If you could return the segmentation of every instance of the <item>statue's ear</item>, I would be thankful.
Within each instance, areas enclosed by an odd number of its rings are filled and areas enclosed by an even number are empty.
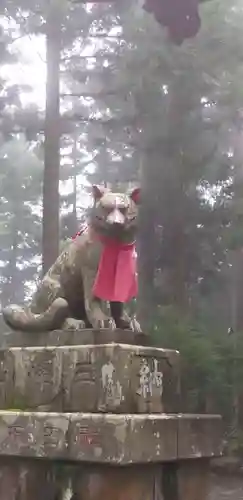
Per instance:
[[[104,195],[105,189],[99,186],[95,185],[92,186],[92,191],[93,197],[95,201],[99,201],[102,197]]]
[[[139,188],[135,188],[130,194],[131,199],[132,199],[135,204],[139,204],[140,202],[141,189]]]

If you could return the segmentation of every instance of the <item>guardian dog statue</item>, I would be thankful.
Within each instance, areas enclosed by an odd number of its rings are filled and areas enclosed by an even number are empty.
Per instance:
[[[124,309],[124,304],[137,295],[135,238],[137,227],[140,190],[136,189],[130,194],[115,193],[97,186],[93,186],[93,194],[94,202],[87,225],[69,242],[45,276],[36,291],[29,306],[10,305],[3,309],[3,316],[6,323],[9,327],[15,330],[30,332],[41,332],[59,329],[106,328],[112,328],[131,329],[135,331],[140,331],[139,323],[134,319],[130,319]],[[111,305],[108,313],[104,311],[106,303]]]

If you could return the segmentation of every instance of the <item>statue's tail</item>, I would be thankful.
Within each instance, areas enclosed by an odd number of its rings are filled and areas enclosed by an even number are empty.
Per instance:
[[[5,323],[12,329],[27,332],[38,332],[49,331],[61,328],[64,321],[68,316],[68,304],[66,300],[60,297],[55,299],[48,309],[44,312],[39,314],[35,314],[27,307],[21,307],[17,305],[10,305],[4,308],[2,312]]]

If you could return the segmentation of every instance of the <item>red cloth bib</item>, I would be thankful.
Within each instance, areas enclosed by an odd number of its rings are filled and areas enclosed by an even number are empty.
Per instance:
[[[135,243],[126,244],[108,239],[97,237],[103,243],[103,251],[100,260],[98,270],[93,288],[93,292],[94,296],[105,301],[116,302],[126,302],[134,298],[137,294],[136,256],[135,247]],[[82,234],[82,230],[77,233],[73,239]]]

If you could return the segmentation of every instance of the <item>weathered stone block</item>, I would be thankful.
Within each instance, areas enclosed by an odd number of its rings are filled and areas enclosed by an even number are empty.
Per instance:
[[[75,477],[80,475],[80,465],[68,465],[62,462],[55,462],[44,460],[35,460],[21,457],[17,460],[11,457],[0,457],[0,496],[1,500],[70,500],[73,490],[72,484]]]
[[[74,348],[70,347],[62,350],[63,388],[63,407],[64,411],[97,411],[99,386],[100,386],[101,373],[97,366],[97,363],[94,348],[93,346],[78,346]]]
[[[138,347],[130,354],[131,362],[130,390],[133,395],[134,403],[134,412],[145,413],[178,412],[180,392],[180,381],[179,352],[175,351],[155,348]]]
[[[205,500],[209,458],[221,455],[221,419],[217,416],[170,414],[179,410],[180,381],[179,352],[135,345],[139,338],[134,332],[85,330],[81,332],[51,332],[40,335],[20,334],[17,344],[25,346],[34,341],[35,347],[16,347],[0,351],[0,408],[32,409],[36,411],[0,411],[0,499],[9,500],[55,500],[59,498],[71,500],[101,500],[105,499],[118,500]],[[41,346],[46,341],[47,347]]]
[[[22,409],[47,411],[84,412],[145,413],[176,412],[178,408],[179,388],[179,352],[155,348],[112,343],[114,344],[53,347],[12,348],[5,351],[1,351],[3,360],[3,375],[7,380],[6,385],[2,385],[3,391],[1,395],[1,378],[0,381],[0,409]]]
[[[29,409],[35,408],[44,409],[62,409],[62,352],[54,348],[45,349],[36,347],[38,348],[12,348],[10,352],[14,359],[14,386],[12,408]]]
[[[158,500],[162,500],[161,491],[161,467],[157,465],[148,467],[141,465],[130,467],[124,467],[102,466],[94,464],[90,465],[68,464],[61,462],[54,462],[39,460],[20,459],[17,461],[10,458],[0,459],[0,500],[107,500]]]
[[[117,415],[113,414],[101,415],[96,414],[88,415],[83,414],[82,419],[79,414],[71,416],[70,427],[70,442],[69,453],[71,459],[92,462],[123,464],[142,463],[167,460],[174,460],[177,456],[177,420],[175,416],[168,417],[165,415]]]
[[[69,347],[63,350],[64,411],[81,411],[127,413],[145,413],[169,411],[175,411],[178,394],[178,383],[179,379],[178,364],[179,353],[155,348],[114,344],[109,345]],[[171,386],[172,378],[174,382],[174,393],[163,391],[167,383]]]
[[[101,468],[93,467],[83,471],[74,486],[74,495],[77,500],[136,500],[162,500],[161,496],[155,493],[155,486],[159,481],[162,472],[155,467],[145,468],[141,466],[131,468],[126,467],[118,468],[105,467]]]
[[[34,412],[12,412],[0,411],[0,455],[8,456],[44,458],[51,459],[61,459],[82,462],[124,465],[140,463],[160,463],[181,459],[180,451],[179,438],[183,416],[160,414],[147,415],[129,414],[95,414],[79,413],[75,414]],[[209,442],[206,451],[201,440],[202,428],[195,427],[195,441],[201,442],[201,447],[193,457],[197,458],[218,456],[220,452],[220,437]],[[215,430],[215,435],[221,419],[213,416],[211,424],[211,431]],[[184,459],[191,458],[191,450],[188,448],[188,455],[184,452]],[[190,438],[189,430],[185,428],[185,440]],[[191,421],[200,419],[204,416],[191,416]]]
[[[130,418],[130,424],[131,430],[129,440],[129,444],[132,451],[133,462],[142,463],[151,462],[151,457],[153,456],[152,462],[164,461],[166,457],[172,457],[168,460],[174,460],[177,456],[177,427],[178,429],[177,418],[175,415],[167,415],[165,414],[158,416],[154,414],[152,415],[138,415],[136,419]]]
[[[46,463],[21,459],[17,461],[9,459],[0,460],[0,496],[1,500],[44,500],[54,500],[58,498],[59,487],[57,474],[55,478],[55,467],[52,467],[47,461]],[[65,467],[63,467],[63,472],[65,472]]]
[[[59,414],[20,412],[0,412],[0,455],[12,456],[33,457],[63,458],[64,460],[67,455],[68,444],[66,434],[69,427],[69,416],[64,414]]]
[[[1,500],[51,500],[153,500],[206,500],[208,496],[209,460],[184,460],[176,463],[172,462],[161,465],[153,464],[145,465],[141,464],[130,466],[117,467],[95,464],[78,465],[73,463],[68,465],[64,462],[53,462],[41,460],[32,460],[21,458],[17,461],[7,457],[0,459],[0,496]]]

